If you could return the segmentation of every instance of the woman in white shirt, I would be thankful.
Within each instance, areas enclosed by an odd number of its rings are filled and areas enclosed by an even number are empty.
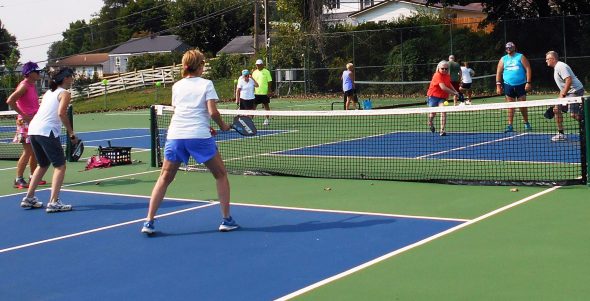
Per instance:
[[[242,76],[238,80],[236,94],[236,102],[241,110],[255,110],[255,87],[258,87],[258,83],[251,76],[249,70],[246,69],[242,71]]]
[[[204,163],[211,172],[216,180],[217,191],[223,218],[218,230],[223,232],[233,230],[239,227],[230,215],[230,187],[225,166],[210,131],[210,118],[224,131],[230,130],[230,126],[223,121],[216,105],[218,98],[213,83],[209,80],[201,78],[205,63],[203,54],[196,50],[189,50],[182,56],[183,78],[172,86],[172,104],[174,111],[167,133],[167,139],[164,149],[165,158],[161,172],[152,192],[147,217],[141,232],[148,234],[155,234],[154,219],[157,211],[165,195],[167,188],[174,179],[181,163],[187,163],[190,156],[200,163]]]
[[[73,81],[73,71],[67,67],[54,73],[50,82],[50,89],[44,94],[38,111],[31,121],[29,125],[28,133],[31,140],[31,145],[37,161],[38,165],[34,172],[28,187],[27,195],[23,199],[21,203],[21,207],[26,208],[41,208],[43,204],[39,202],[35,194],[36,189],[51,164],[55,167],[52,179],[51,196],[46,208],[46,213],[68,211],[72,210],[72,206],[61,203],[59,195],[66,171],[66,164],[64,152],[59,136],[61,132],[62,124],[66,129],[69,136],[73,144],[78,142],[70,122],[67,113],[71,98],[71,94],[67,90],[71,85]]]

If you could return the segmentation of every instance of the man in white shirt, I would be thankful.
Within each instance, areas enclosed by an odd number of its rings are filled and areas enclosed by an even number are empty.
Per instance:
[[[557,52],[553,51],[546,52],[546,62],[548,66],[554,68],[554,79],[560,91],[559,96],[560,98],[582,96],[584,95],[584,89],[583,85],[573,72],[571,68],[565,63],[560,61]],[[571,117],[579,121],[582,120],[581,104],[572,104],[567,107],[560,105],[553,107],[553,115],[550,108],[545,115],[548,118],[556,117],[555,118],[558,129],[558,134],[552,137],[551,141],[564,141],[568,139],[564,132],[562,112],[569,112]]]
[[[472,90],[471,92],[472,78],[474,75],[474,70],[469,67],[469,63],[465,61],[464,63],[463,61],[463,65],[461,68],[461,73],[462,75],[461,80],[460,91],[466,94],[467,95],[466,104],[469,105],[471,104]]]

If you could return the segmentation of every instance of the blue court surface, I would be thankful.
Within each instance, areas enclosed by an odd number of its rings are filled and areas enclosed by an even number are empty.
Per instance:
[[[117,129],[100,131],[82,132],[76,134],[83,140],[85,146],[89,146],[98,147],[98,146],[107,147],[110,140],[112,146],[121,146],[130,147],[138,149],[151,149],[150,134],[149,129],[143,128],[127,128],[125,129]],[[225,132],[219,130],[214,138],[219,142],[227,141],[237,139],[244,139],[244,137],[234,131],[229,131]],[[275,130],[258,130],[258,136],[270,135],[283,133],[287,131]],[[162,130],[162,134],[165,134],[166,130]]]
[[[272,155],[299,156],[343,156],[375,158],[438,159],[471,160],[502,161],[529,162],[580,163],[580,147],[578,135],[568,135],[568,141],[560,142],[551,142],[552,134],[538,134],[522,133],[518,134],[490,133],[448,133],[448,136],[441,137],[436,133],[414,132],[395,132],[387,134],[351,140],[341,141],[277,152]]]
[[[217,230],[220,220],[219,205],[215,203],[183,200],[166,200],[158,214],[169,214],[157,220],[157,235],[148,238],[139,232],[147,210],[148,198],[142,197],[70,191],[63,191],[63,201],[74,204],[74,212],[47,214],[42,209],[24,210],[18,206],[23,194],[0,197],[0,224],[4,232],[0,239],[0,294],[2,300],[266,300],[275,299],[461,224],[464,220],[410,217],[348,212],[336,212],[266,207],[249,205],[232,205],[232,215],[243,227],[235,232],[222,233]],[[48,199],[49,191],[39,191],[38,196],[43,200]]]

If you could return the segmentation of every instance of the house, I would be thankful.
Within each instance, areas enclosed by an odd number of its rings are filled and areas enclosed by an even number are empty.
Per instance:
[[[327,0],[324,6],[323,10],[322,21],[327,23],[334,24],[338,23],[343,24],[354,24],[353,19],[348,17],[351,14],[360,11],[364,9],[380,3],[390,1],[388,0]]]
[[[348,1],[344,0],[330,0],[325,8],[322,18],[323,21],[332,24],[337,23],[355,25],[367,23],[385,23],[411,16],[420,12],[435,13],[433,14],[445,13],[449,16],[453,24],[460,26],[476,29],[478,25],[486,16],[481,3],[473,3],[463,6],[455,5],[444,7],[439,4],[431,5],[427,6],[425,0],[407,0],[403,1],[369,0]]]
[[[439,4],[427,6],[427,1],[421,0],[409,0],[405,1],[387,1],[371,6],[350,14],[349,16],[353,21],[353,25],[368,23],[384,23],[411,16],[420,12],[433,13],[433,14],[446,13],[450,19],[454,20],[453,23],[468,23],[469,20],[474,23],[478,23],[484,19],[486,15],[483,11],[483,7],[481,3],[472,3],[465,6],[455,5],[444,7]],[[456,22],[461,19],[464,22]]]
[[[106,73],[123,73],[128,71],[127,66],[128,59],[133,56],[138,56],[146,54],[171,53],[174,52],[183,52],[191,48],[190,46],[181,41],[179,37],[175,35],[168,35],[166,36],[151,36],[139,38],[133,38],[114,49],[108,53],[110,70]]]
[[[253,55],[255,54],[254,45],[254,36],[238,36],[233,39],[220,50],[217,52],[217,56],[223,53],[228,54]],[[258,35],[258,45],[259,49],[265,48],[265,39],[264,35]]]
[[[53,69],[57,67],[68,67],[73,69],[76,77],[80,77],[93,78],[93,77],[102,78],[104,74],[109,72],[104,70],[111,70],[108,53],[96,53],[94,54],[84,54],[74,55],[48,64],[49,69]]]

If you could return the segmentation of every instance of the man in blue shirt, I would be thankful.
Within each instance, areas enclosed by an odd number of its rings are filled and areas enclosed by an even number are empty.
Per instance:
[[[516,52],[516,48],[514,42],[508,42],[505,46],[507,54],[502,57],[497,65],[496,84],[496,89],[498,94],[504,94],[508,102],[521,101],[526,101],[526,92],[531,90],[531,81],[532,73],[530,65],[528,61],[524,55]],[[508,124],[504,133],[513,132],[513,127],[514,109],[508,109]],[[520,108],[526,131],[533,130],[528,121],[528,111],[526,107]]]

